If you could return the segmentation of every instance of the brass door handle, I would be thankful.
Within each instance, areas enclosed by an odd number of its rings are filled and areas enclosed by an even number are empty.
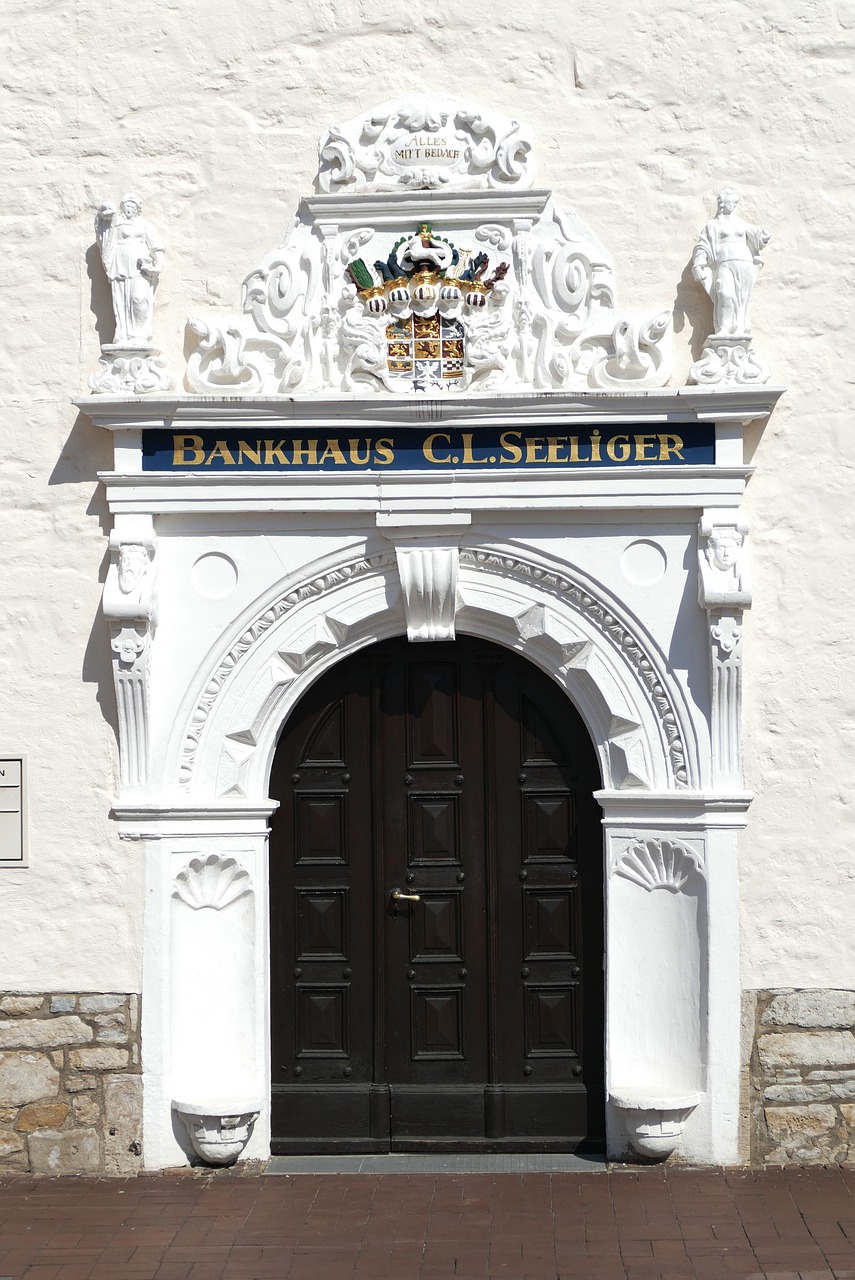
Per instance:
[[[394,902],[407,901],[421,901],[420,895],[416,893],[407,893],[403,892],[399,889],[396,888],[391,891],[391,897]]]

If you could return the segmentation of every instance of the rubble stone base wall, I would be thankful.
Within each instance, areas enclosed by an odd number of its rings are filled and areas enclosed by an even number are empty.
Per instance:
[[[0,994],[0,1168],[49,1174],[95,1172],[127,1175],[142,1169],[142,1088],[139,1034],[140,998],[135,994]]]
[[[777,989],[748,993],[754,1004],[754,1035],[749,1067],[751,1127],[751,1158],[753,1164],[798,1164],[841,1163],[855,1160],[855,991],[834,989]]]

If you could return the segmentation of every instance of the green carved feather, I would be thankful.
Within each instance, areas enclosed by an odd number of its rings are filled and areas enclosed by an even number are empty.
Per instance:
[[[363,260],[358,259],[349,264],[348,271],[352,280],[359,290],[363,290],[368,289],[374,286],[376,282],[370,272]]]

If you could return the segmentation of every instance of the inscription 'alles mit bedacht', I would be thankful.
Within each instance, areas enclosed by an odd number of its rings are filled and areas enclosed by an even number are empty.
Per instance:
[[[406,164],[442,161],[453,164],[460,156],[460,150],[447,140],[440,137],[425,136],[414,136],[406,146],[396,147],[393,151],[393,158],[398,163]]]

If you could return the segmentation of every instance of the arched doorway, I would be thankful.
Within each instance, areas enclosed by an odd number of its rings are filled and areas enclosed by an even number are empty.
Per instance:
[[[369,647],[332,668],[305,694],[290,717],[276,750],[269,792],[281,804],[270,825],[273,1153],[304,1151],[461,1150],[571,1150],[603,1143],[603,877],[600,811],[591,794],[601,785],[595,754],[581,717],[549,678],[518,655],[491,643],[464,636],[453,643],[412,645],[400,638]]]

